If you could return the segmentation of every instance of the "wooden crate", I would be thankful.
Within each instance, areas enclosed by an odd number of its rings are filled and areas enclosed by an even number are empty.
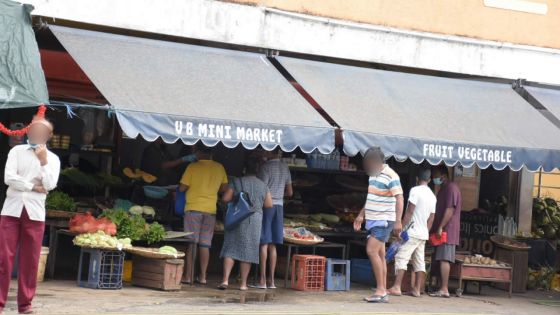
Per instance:
[[[181,290],[181,279],[184,267],[184,260],[180,259],[153,259],[136,256],[133,259],[132,284],[138,286],[164,290],[167,291]]]

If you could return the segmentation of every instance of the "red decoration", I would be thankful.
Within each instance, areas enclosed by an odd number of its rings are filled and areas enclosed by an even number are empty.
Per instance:
[[[6,127],[1,123],[0,124],[0,132],[1,132],[9,136],[21,136],[25,135],[28,131],[30,127],[30,124],[25,127],[21,129],[16,130],[12,130]],[[44,104],[40,104],[38,111],[34,119],[37,118],[44,118],[45,116],[46,108]]]

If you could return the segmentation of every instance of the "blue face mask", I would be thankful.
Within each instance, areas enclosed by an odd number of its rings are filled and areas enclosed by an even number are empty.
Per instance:
[[[28,138],[27,143],[30,147],[32,149],[36,149],[38,146],[38,144],[31,143],[29,139]]]
[[[439,178],[434,178],[433,181],[434,184],[437,185],[442,185],[443,181],[441,177],[437,177]]]

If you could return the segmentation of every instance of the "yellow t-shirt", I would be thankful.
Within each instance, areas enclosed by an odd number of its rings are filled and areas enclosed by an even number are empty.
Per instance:
[[[186,193],[186,202],[185,211],[198,211],[212,214],[216,214],[216,205],[220,186],[229,182],[224,168],[220,163],[210,160],[200,160],[189,165],[182,177],[180,183],[189,187]]]

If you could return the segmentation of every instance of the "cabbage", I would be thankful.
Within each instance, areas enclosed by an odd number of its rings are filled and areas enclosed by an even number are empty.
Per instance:
[[[137,205],[135,206],[134,206],[129,209],[129,213],[131,214],[142,215],[144,211],[142,206]]]

